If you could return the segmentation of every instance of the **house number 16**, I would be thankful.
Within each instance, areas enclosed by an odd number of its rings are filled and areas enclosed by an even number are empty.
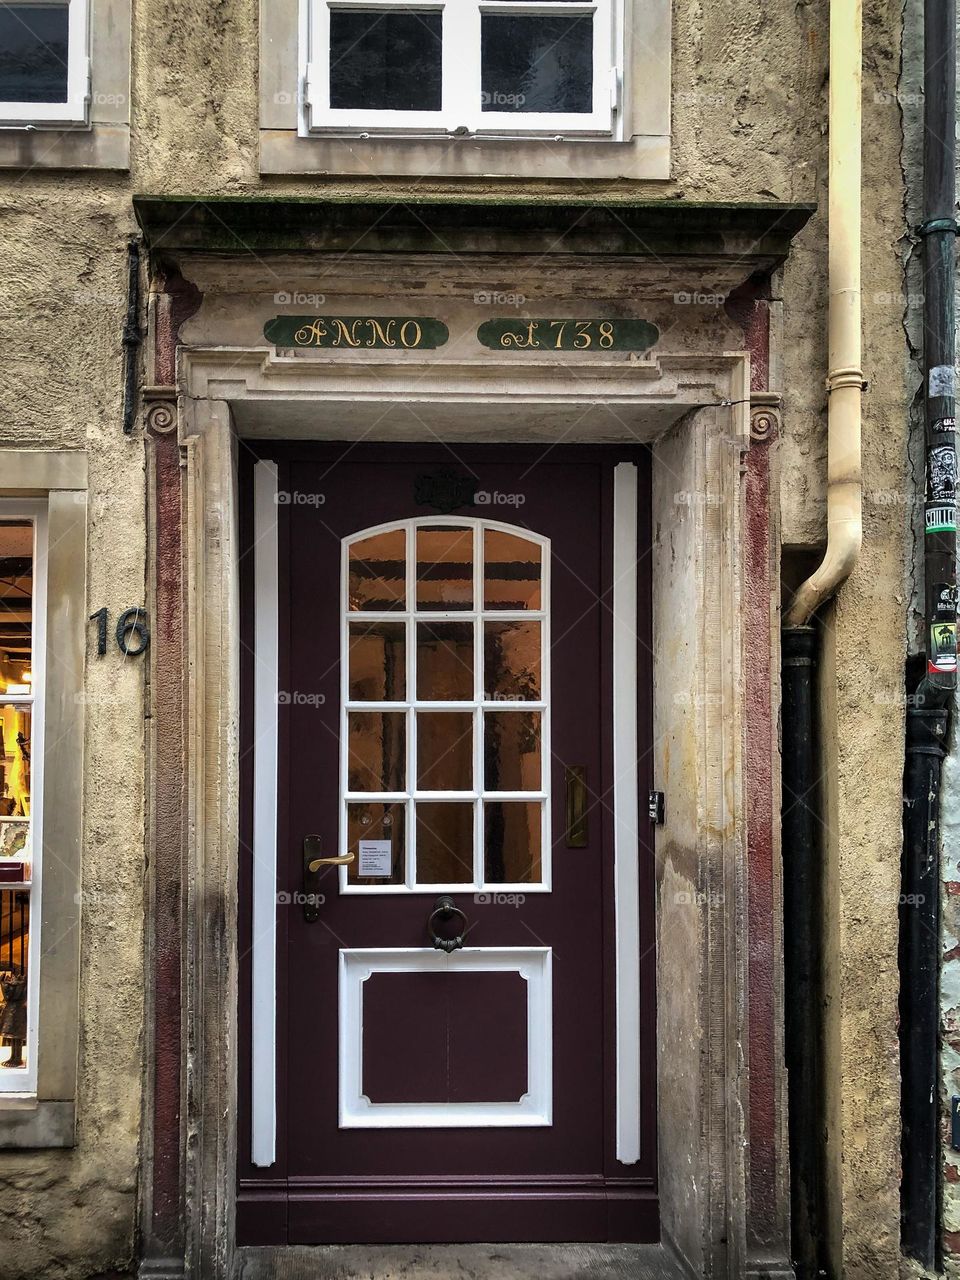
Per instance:
[[[141,607],[132,607],[127,609],[119,616],[115,631],[116,643],[121,652],[128,656],[137,656],[145,652],[150,642],[147,611]],[[89,616],[90,620],[97,622],[97,652],[99,656],[105,655],[107,646],[108,610],[106,606]]]

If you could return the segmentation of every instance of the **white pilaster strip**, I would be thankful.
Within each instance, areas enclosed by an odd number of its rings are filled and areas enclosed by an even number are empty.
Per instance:
[[[637,552],[638,489],[636,465],[622,462],[615,467],[614,482],[613,617],[613,703],[616,961],[617,1160],[628,1165],[640,1159],[640,975],[639,952],[639,839],[637,684],[638,641]]]
[[[261,460],[254,467],[254,574],[255,606],[254,639],[254,746],[252,960],[252,1094],[251,1117],[252,1164],[265,1168],[276,1160],[276,974],[278,718],[278,551],[277,504],[278,473],[276,463]]]

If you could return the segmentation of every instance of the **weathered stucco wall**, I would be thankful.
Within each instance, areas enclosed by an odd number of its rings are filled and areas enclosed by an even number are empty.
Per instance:
[[[898,250],[903,231],[898,102],[900,4],[869,4],[864,12],[863,367],[867,382],[863,426],[864,538],[860,563],[824,622],[822,673],[825,743],[827,866],[825,911],[827,958],[828,1177],[832,1186],[830,1236],[832,1256],[847,1277],[896,1275],[899,1247],[899,1172],[898,955],[903,749],[903,666],[906,647],[904,501],[888,501],[908,489],[906,446],[907,357],[903,341],[903,282]]]
[[[113,612],[143,599],[145,530],[142,443],[121,435],[121,329],[125,288],[124,240],[133,228],[131,193],[234,193],[403,193],[402,183],[259,179],[257,171],[257,8],[255,0],[143,0],[134,16],[132,169],[129,174],[0,173],[0,253],[5,265],[4,360],[0,366],[0,447],[85,447],[92,463],[87,612],[107,604]],[[850,1276],[894,1275],[897,1221],[896,909],[901,748],[900,713],[876,694],[899,691],[904,643],[903,543],[898,510],[867,501],[866,553],[828,632],[835,659],[826,707],[836,706],[838,725],[830,758],[831,946],[833,1128],[836,1246]],[[143,667],[88,653],[79,1146],[72,1153],[0,1154],[0,1234],[7,1276],[84,1277],[124,1264],[134,1247],[143,1013]],[[701,200],[824,199],[827,2],[677,0],[674,32],[674,175],[672,182],[591,186],[572,176],[565,184],[472,184],[472,192],[493,195],[511,186],[546,199],[595,190],[598,198],[663,197]],[[892,0],[869,0],[865,16],[865,370],[871,382],[864,434],[867,489],[903,491],[905,466],[902,307],[870,302],[870,295],[901,294],[899,116],[896,98],[900,5]],[[804,547],[823,539],[825,218],[820,214],[804,232],[784,273],[782,513],[785,543]],[[439,169],[416,190],[450,193]]]
[[[132,1252],[141,1090],[143,852],[143,662],[122,658],[113,644],[104,658],[95,657],[95,628],[90,627],[84,700],[75,713],[85,717],[85,777],[81,920],[81,1030],[78,1095],[78,1144],[75,1150],[28,1153],[0,1152],[0,1234],[4,1271],[12,1280],[95,1274],[124,1264]],[[68,175],[56,180],[1,177],[4,360],[0,364],[0,447],[78,448],[88,450],[90,477],[86,614],[106,605],[112,616],[144,599],[144,512],[142,447],[122,435],[121,329],[126,299],[126,236],[131,224],[126,193],[117,180],[104,184]]]

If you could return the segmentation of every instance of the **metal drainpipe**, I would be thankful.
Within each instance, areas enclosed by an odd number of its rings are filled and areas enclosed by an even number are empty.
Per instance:
[[[798,1280],[811,1280],[821,1274],[823,1240],[823,1143],[824,1121],[820,967],[822,879],[815,682],[818,640],[815,626],[784,629],[782,648],[782,840],[784,852],[784,899],[789,908],[784,936],[785,987],[789,994],[785,1024],[785,1055],[789,1086],[789,1138],[791,1157],[791,1198],[793,1257]]]
[[[825,1116],[823,1053],[822,899],[823,857],[816,765],[815,675],[819,634],[810,624],[815,611],[834,595],[856,566],[862,543],[861,417],[862,413],[861,260],[862,0],[831,0],[830,17],[828,256],[829,306],[827,544],[822,563],[795,593],[784,616],[782,687],[782,834],[784,886],[785,1037],[791,1177],[792,1248],[798,1280],[815,1280],[826,1261],[824,1192]]]
[[[948,720],[948,710],[911,708],[907,717],[906,766],[904,776],[904,839],[900,944],[901,962],[900,1025],[902,1092],[901,1242],[903,1251],[930,1270],[937,1265],[939,1229],[939,1017],[940,901],[939,836],[940,780]]]
[[[127,309],[122,338],[124,358],[123,433],[130,436],[135,421],[137,397],[138,359],[142,336],[139,320],[140,294],[140,254],[138,241],[132,240],[128,243],[128,282]]]
[[[829,299],[828,322],[829,373],[827,377],[828,409],[827,544],[822,563],[794,594],[784,618],[784,627],[806,626],[816,610],[833,596],[855,567],[862,543],[861,409],[864,380],[862,371],[861,238],[862,0],[831,0],[830,11],[828,254]]]
[[[904,781],[904,838],[900,918],[902,1131],[901,1236],[903,1251],[930,1269],[939,1261],[940,1175],[939,1109],[940,831],[940,777],[957,677],[955,356],[956,120],[956,0],[926,0],[924,11],[924,129],[923,222],[917,231],[923,242],[924,316],[923,364],[926,468],[924,559],[925,673],[908,700]]]

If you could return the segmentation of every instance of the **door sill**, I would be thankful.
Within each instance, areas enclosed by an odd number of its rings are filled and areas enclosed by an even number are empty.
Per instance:
[[[236,1250],[235,1280],[398,1280],[452,1280],[469,1277],[473,1280],[628,1280],[683,1280],[684,1274],[669,1253],[660,1245],[570,1243],[555,1245],[525,1244],[284,1246],[276,1247],[243,1247]]]

